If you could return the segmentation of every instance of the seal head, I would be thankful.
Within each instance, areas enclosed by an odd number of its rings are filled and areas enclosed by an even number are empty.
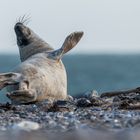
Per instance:
[[[21,47],[21,48],[25,46],[30,44],[31,43],[33,38],[32,39],[32,34],[33,34],[31,30],[27,27],[25,26],[20,22],[19,22],[17,23],[16,23],[15,27],[14,27],[17,38],[17,45]]]
[[[41,54],[41,52],[53,50],[53,48],[47,43],[43,40],[35,33],[28,27],[26,26],[21,22],[17,22],[15,26],[14,25],[14,29],[16,34],[17,41],[17,44],[19,48],[20,56],[21,61],[24,61],[31,56],[35,54],[40,52]]]

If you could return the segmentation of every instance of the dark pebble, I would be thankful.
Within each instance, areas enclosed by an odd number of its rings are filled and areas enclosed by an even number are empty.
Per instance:
[[[77,100],[77,107],[90,107],[92,105],[90,101],[91,100],[89,100],[85,98],[81,98]]]

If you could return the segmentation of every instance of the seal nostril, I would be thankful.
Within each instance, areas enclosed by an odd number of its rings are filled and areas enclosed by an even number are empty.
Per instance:
[[[17,23],[16,24],[14,27],[15,32],[18,33],[22,31],[23,25],[23,24],[19,22]]]
[[[15,28],[19,29],[22,25],[23,27],[23,24],[19,22],[17,23],[16,24],[14,28],[17,29]]]

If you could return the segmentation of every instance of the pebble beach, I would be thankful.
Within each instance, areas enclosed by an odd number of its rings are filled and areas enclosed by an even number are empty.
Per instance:
[[[46,100],[42,102],[25,105],[13,105],[9,103],[4,104],[0,104],[0,130],[4,140],[10,136],[14,136],[14,139],[18,139],[22,132],[24,134],[27,140],[29,135],[31,135],[30,137],[35,139],[36,138],[46,139],[46,136],[48,137],[47,139],[58,139],[59,136],[62,139],[67,139],[73,136],[77,139],[88,139],[86,138],[93,139],[103,139],[105,135],[106,139],[111,139],[115,140],[119,136],[120,136],[125,132],[123,136],[119,139],[127,138],[133,131],[138,134],[132,137],[135,140],[135,136],[139,135],[140,121],[140,112],[138,108],[139,106],[139,93],[131,93],[126,95],[122,95],[110,97],[104,97],[98,96],[97,91],[92,91],[87,93],[82,97],[74,98],[70,96],[67,100],[63,101],[59,100],[55,101]],[[81,136],[84,134],[84,137]],[[38,134],[38,136],[35,135]],[[131,140],[131,137],[129,139]]]

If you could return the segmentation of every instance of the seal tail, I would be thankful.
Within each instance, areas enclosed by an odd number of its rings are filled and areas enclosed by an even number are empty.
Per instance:
[[[50,58],[56,60],[60,60],[64,54],[71,50],[74,46],[75,47],[82,37],[84,33],[81,31],[79,32],[74,32],[67,36],[61,48],[57,50],[50,52],[49,51],[48,58]]]

